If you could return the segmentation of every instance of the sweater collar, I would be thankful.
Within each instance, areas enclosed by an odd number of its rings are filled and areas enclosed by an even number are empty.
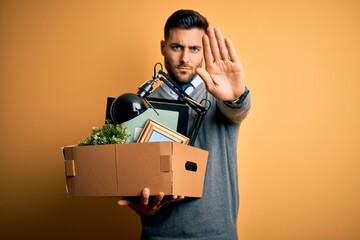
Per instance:
[[[203,82],[201,78],[198,75],[194,77],[194,79],[190,82],[191,84],[191,86],[186,89],[186,93],[189,95]],[[171,96],[175,99],[177,99],[179,98],[177,94],[168,86],[165,84],[161,84],[162,88]]]

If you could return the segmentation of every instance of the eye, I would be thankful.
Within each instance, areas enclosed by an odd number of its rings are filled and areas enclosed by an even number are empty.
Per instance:
[[[172,50],[177,51],[181,50],[181,46],[176,44],[174,45],[172,45],[171,48]]]
[[[198,47],[191,47],[191,52],[196,53],[200,51],[200,48]]]

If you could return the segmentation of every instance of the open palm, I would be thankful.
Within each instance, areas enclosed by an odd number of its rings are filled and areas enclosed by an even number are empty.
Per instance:
[[[204,55],[205,65],[206,65],[205,69],[199,67],[197,70],[198,75],[202,78],[206,85],[208,91],[216,98],[223,101],[229,101],[234,100],[240,96],[245,90],[245,77],[242,65],[238,59],[236,52],[230,39],[226,38],[224,39],[220,30],[220,29],[209,28],[203,38]]]

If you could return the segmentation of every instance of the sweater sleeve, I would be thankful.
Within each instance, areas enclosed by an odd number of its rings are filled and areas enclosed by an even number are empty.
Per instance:
[[[236,124],[240,124],[246,117],[251,107],[251,98],[250,93],[248,93],[243,101],[237,104],[230,104],[226,102],[221,101],[217,101],[218,106],[221,111],[229,120],[230,121]]]

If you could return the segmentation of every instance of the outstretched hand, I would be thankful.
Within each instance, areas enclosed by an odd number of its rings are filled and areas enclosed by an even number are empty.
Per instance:
[[[142,195],[140,201],[139,200],[139,199],[133,201],[125,198],[119,200],[118,203],[119,206],[128,206],[131,208],[139,214],[143,216],[149,216],[153,215],[165,204],[177,201],[184,199],[184,196],[166,196],[161,192],[155,196],[153,200],[150,203],[150,190],[147,188],[145,188],[142,193]]]
[[[204,58],[205,62],[205,68],[197,68],[197,73],[204,81],[208,91],[216,98],[223,101],[231,101],[236,99],[244,93],[245,89],[245,77],[242,65],[239,60],[231,40],[222,36],[220,29],[216,28],[214,29],[209,27],[206,34],[203,37]]]

